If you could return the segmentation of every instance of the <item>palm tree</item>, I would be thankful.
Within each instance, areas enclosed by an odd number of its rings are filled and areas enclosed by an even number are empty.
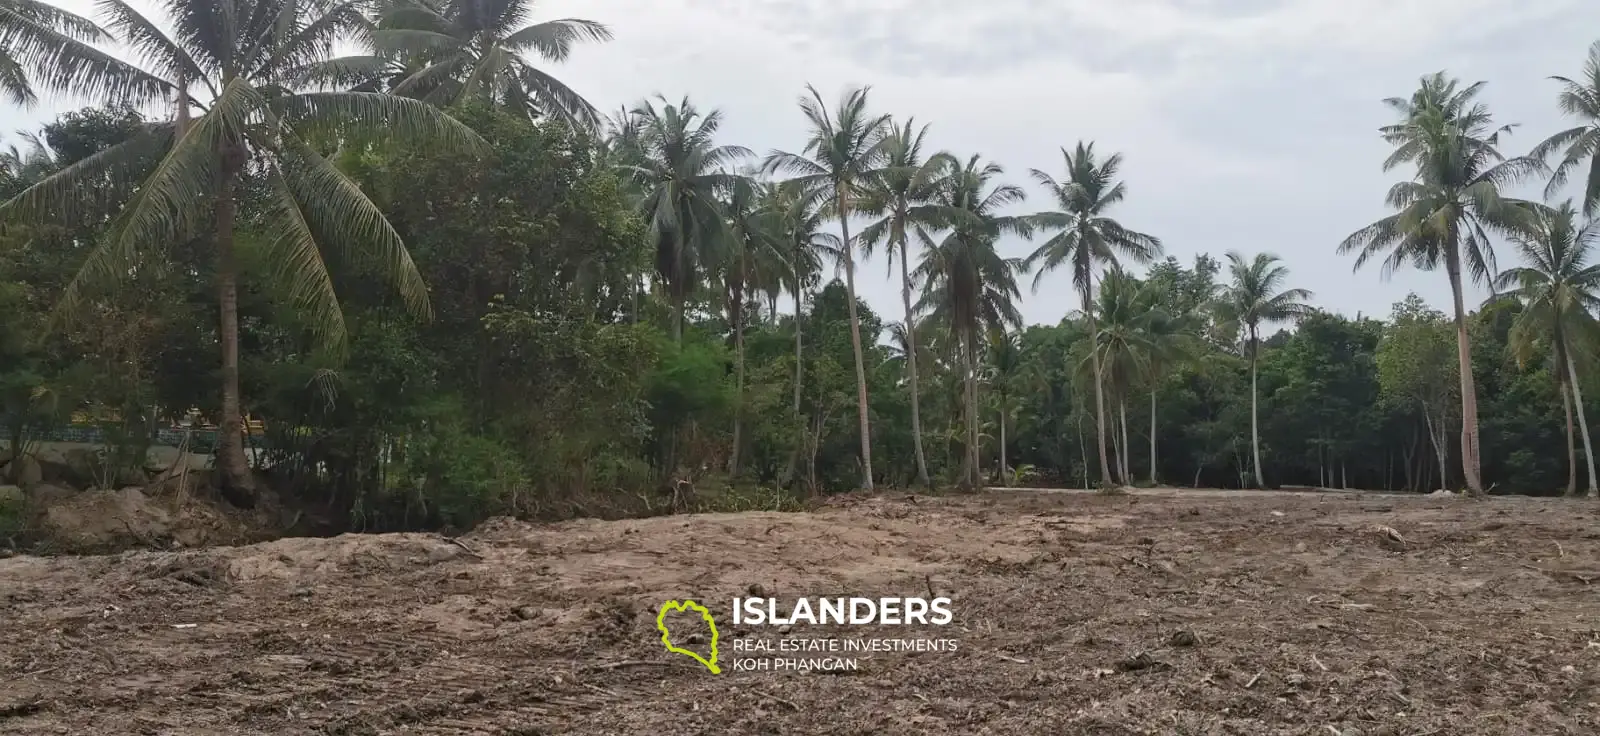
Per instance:
[[[1203,255],[1196,258],[1196,268],[1191,277],[1183,277],[1174,269],[1155,269],[1146,281],[1142,293],[1147,306],[1144,327],[1149,347],[1146,366],[1146,376],[1150,386],[1150,482],[1153,487],[1159,483],[1157,450],[1158,428],[1157,399],[1162,378],[1177,364],[1200,354],[1204,334],[1211,325],[1212,309],[1216,302],[1217,288],[1206,269],[1213,268],[1214,260]]]
[[[1001,257],[995,248],[999,238],[1006,234],[1031,235],[1027,218],[999,214],[1003,208],[1024,201],[1026,194],[1020,187],[990,183],[1004,171],[998,164],[984,163],[975,155],[954,177],[943,197],[943,204],[963,210],[965,214],[942,240],[935,241],[924,228],[916,230],[925,250],[915,275],[926,285],[919,307],[929,312],[929,319],[945,323],[959,342],[966,390],[967,448],[959,484],[967,489],[979,487],[977,378],[979,341],[988,331],[1020,327],[1021,317],[1015,305],[1020,296],[1015,277],[1025,269],[1022,260]]]
[[[1566,412],[1566,428],[1569,457],[1569,494],[1576,493],[1577,458],[1573,449],[1573,408],[1575,404],[1586,455],[1590,498],[1600,493],[1574,353],[1592,348],[1600,334],[1600,326],[1592,312],[1600,307],[1600,264],[1589,264],[1589,256],[1600,240],[1600,220],[1579,228],[1579,215],[1571,199],[1554,208],[1541,208],[1536,236],[1516,235],[1511,239],[1527,265],[1510,269],[1498,275],[1494,282],[1503,299],[1519,301],[1524,307],[1513,323],[1507,339],[1521,363],[1531,357],[1537,343],[1548,340],[1553,351],[1553,368]]]
[[[622,129],[614,139],[623,172],[638,190],[640,211],[646,219],[656,248],[655,271],[667,290],[673,309],[672,335],[681,343],[687,298],[701,282],[704,274],[718,261],[714,249],[729,238],[719,193],[730,189],[739,177],[730,168],[752,153],[743,147],[716,144],[714,138],[723,118],[719,109],[702,114],[686,97],[676,106],[661,99],[661,108],[646,100],[629,112],[632,127]]]
[[[805,438],[806,424],[802,406],[804,369],[803,335],[804,307],[807,296],[814,291],[820,279],[823,258],[839,258],[843,249],[838,237],[821,231],[824,218],[814,200],[798,187],[790,184],[777,184],[766,188],[762,207],[770,216],[768,221],[774,243],[774,249],[786,257],[788,281],[786,285],[794,300],[795,364],[793,382],[793,411],[799,438]],[[804,439],[795,446],[781,480],[786,483],[793,476]]]
[[[265,201],[253,228],[266,235],[267,262],[275,265],[293,303],[306,313],[312,330],[325,346],[343,352],[346,329],[321,249],[358,251],[383,269],[413,315],[430,315],[427,290],[401,239],[372,201],[310,142],[312,134],[383,135],[458,150],[481,151],[487,146],[477,134],[436,108],[417,101],[384,94],[349,92],[295,93],[281,86],[299,64],[319,57],[334,40],[359,31],[366,22],[354,5],[304,5],[282,0],[182,0],[165,0],[164,9],[175,27],[169,34],[122,0],[105,0],[99,5],[111,28],[155,67],[158,75],[119,66],[114,73],[125,78],[179,80],[165,87],[184,95],[177,122],[150,125],[132,138],[60,170],[0,205],[0,219],[71,219],[108,195],[125,201],[121,213],[60,297],[60,311],[69,314],[86,301],[91,288],[124,280],[138,259],[159,258],[158,248],[189,239],[211,224],[221,316],[222,382],[222,429],[217,459],[224,493],[242,505],[254,504],[254,485],[244,453],[239,379],[238,268],[235,249],[236,195],[244,171],[261,183]],[[207,89],[212,100],[197,106],[182,89],[191,83]],[[86,183],[110,181],[110,190],[85,195]],[[189,121],[189,107],[199,106],[203,114]]]
[[[725,249],[721,272],[729,321],[734,334],[736,369],[736,397],[732,447],[729,460],[729,474],[736,477],[739,473],[742,442],[743,407],[745,399],[745,326],[755,265],[767,253],[776,251],[774,231],[770,224],[772,214],[764,208],[770,199],[765,196],[764,186],[747,178],[737,177],[731,180],[722,194],[729,239]]]
[[[1251,390],[1251,438],[1254,476],[1258,487],[1266,487],[1260,458],[1257,377],[1257,366],[1259,354],[1259,327],[1264,324],[1292,320],[1307,314],[1310,308],[1305,302],[1312,297],[1312,292],[1300,288],[1281,289],[1288,277],[1288,271],[1277,256],[1269,253],[1259,253],[1249,260],[1235,250],[1227,254],[1232,279],[1218,306],[1219,315],[1231,325],[1244,331],[1245,348],[1250,366]]]
[[[1417,166],[1413,179],[1395,184],[1388,194],[1388,204],[1399,211],[1353,233],[1338,246],[1339,253],[1357,253],[1355,269],[1382,255],[1384,276],[1408,263],[1427,271],[1444,266],[1452,290],[1461,382],[1463,467],[1468,491],[1482,494],[1477,408],[1463,290],[1463,268],[1476,282],[1490,279],[1495,269],[1490,233],[1529,232],[1534,217],[1531,203],[1501,195],[1501,187],[1545,168],[1537,159],[1526,157],[1507,159],[1497,150],[1500,135],[1509,132],[1511,126],[1495,126],[1486,105],[1474,100],[1485,83],[1479,82],[1464,87],[1441,71],[1423,78],[1420,87],[1409,99],[1391,98],[1384,102],[1402,115],[1402,122],[1381,128],[1382,136],[1396,148],[1383,165],[1386,171],[1408,162]]]
[[[1034,179],[1049,191],[1057,209],[1038,213],[1030,218],[1035,228],[1055,233],[1027,258],[1028,265],[1039,269],[1033,285],[1036,291],[1044,274],[1063,265],[1071,266],[1073,287],[1078,291],[1090,334],[1096,334],[1092,296],[1096,269],[1118,265],[1120,257],[1142,264],[1151,262],[1162,254],[1162,243],[1155,237],[1130,230],[1108,215],[1109,210],[1126,197],[1126,185],[1116,179],[1122,162],[1122,154],[1114,154],[1101,161],[1097,159],[1093,144],[1079,141],[1074,151],[1062,150],[1067,176],[1065,183],[1058,182],[1048,173],[1035,169],[1031,172]],[[1095,384],[1096,424],[1102,484],[1112,485],[1111,468],[1107,456],[1104,395],[1097,351],[1090,351]]]
[[[92,21],[39,0],[0,0],[0,93],[16,106],[29,107],[38,100],[33,81],[37,81],[54,91],[117,102],[141,103],[159,99],[171,90],[171,85],[161,78],[129,65],[89,44],[112,41],[111,34]]]
[[[1099,330],[1094,338],[1104,369],[1106,383],[1118,405],[1121,438],[1120,467],[1122,482],[1130,484],[1134,481],[1129,466],[1132,450],[1127,434],[1126,403],[1135,386],[1142,384],[1148,388],[1150,399],[1150,483],[1157,483],[1157,395],[1160,376],[1189,349],[1188,331],[1194,328],[1191,316],[1177,314],[1169,304],[1175,296],[1167,283],[1154,280],[1139,280],[1117,267],[1106,274],[1097,304]]]
[[[1563,87],[1558,99],[1559,105],[1565,114],[1579,119],[1580,125],[1557,133],[1536,146],[1529,156],[1543,161],[1559,150],[1562,158],[1552,171],[1545,195],[1549,199],[1565,185],[1571,172],[1583,164],[1588,164],[1582,207],[1584,214],[1590,217],[1600,216],[1600,41],[1589,47],[1588,56],[1579,81],[1560,76],[1551,77]]]
[[[1153,346],[1149,344],[1147,325],[1156,306],[1148,295],[1144,284],[1118,266],[1105,273],[1092,315],[1098,328],[1090,336],[1091,354],[1096,355],[1102,370],[1105,389],[1116,406],[1117,414],[1112,420],[1113,465],[1116,469],[1117,481],[1125,485],[1133,482],[1130,466],[1131,448],[1128,435],[1126,404],[1133,388],[1148,372]]]
[[[1008,420],[1013,410],[1012,401],[1014,397],[1011,390],[1024,368],[1022,351],[1018,332],[1002,329],[990,330],[986,354],[990,382],[995,394],[999,424],[998,443],[998,473],[1002,483],[1009,485],[1015,481],[1008,461]]]
[[[905,335],[910,344],[905,354],[909,385],[913,442],[919,484],[931,487],[923,444],[917,353],[915,342],[916,322],[912,299],[913,284],[909,264],[909,234],[917,227],[936,229],[951,218],[950,209],[934,201],[938,194],[949,185],[950,177],[960,164],[948,153],[940,152],[923,159],[923,148],[928,126],[916,127],[912,118],[903,125],[892,123],[885,140],[885,163],[865,185],[859,206],[862,213],[879,218],[861,231],[860,238],[863,253],[870,257],[877,245],[884,244],[891,270],[898,252],[901,269],[901,292],[905,316]]]
[[[590,20],[562,19],[527,25],[534,0],[391,0],[381,9],[376,30],[370,34],[368,54],[321,61],[301,69],[301,80],[352,85],[377,92],[387,87],[394,93],[444,106],[470,99],[484,99],[531,117],[553,116],[583,128],[597,128],[602,117],[583,97],[527,60],[522,54],[531,53],[550,63],[565,62],[576,43],[610,41],[613,35],[605,25]]]
[[[768,173],[793,174],[795,184],[810,196],[827,202],[834,216],[839,220],[857,384],[858,417],[864,490],[873,489],[868,393],[855,286],[854,248],[849,225],[863,190],[885,159],[887,116],[873,116],[867,112],[868,87],[847,90],[832,115],[814,87],[807,85],[808,96],[802,95],[798,103],[811,128],[802,154],[772,151],[764,166]]]

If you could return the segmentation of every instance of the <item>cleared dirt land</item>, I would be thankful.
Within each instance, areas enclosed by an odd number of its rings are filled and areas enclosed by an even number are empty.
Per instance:
[[[1600,506],[1580,501],[1498,498],[1484,501],[1333,494],[1166,493],[1123,496],[1005,492],[965,498],[842,498],[813,513],[708,515],[550,525],[492,522],[456,544],[431,534],[281,540],[252,546],[83,558],[16,558],[0,561],[0,732],[76,734],[780,734],[946,733],[981,734],[1593,734],[1600,728]],[[731,600],[753,588],[768,597],[949,596],[955,622],[943,627],[739,627],[729,618]],[[858,653],[850,671],[732,671],[735,656],[733,641],[826,638],[955,638],[957,651]],[[722,675],[663,649],[654,622],[662,601],[688,597],[709,603],[721,627]]]

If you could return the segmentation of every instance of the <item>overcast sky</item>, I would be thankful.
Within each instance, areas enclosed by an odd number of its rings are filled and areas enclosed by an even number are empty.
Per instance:
[[[1445,69],[1467,81],[1488,80],[1484,97],[1500,121],[1522,124],[1507,143],[1508,153],[1522,153],[1563,124],[1549,74],[1577,75],[1589,43],[1600,39],[1600,3],[1593,0],[851,0],[543,0],[536,18],[582,17],[610,25],[615,41],[578,48],[568,63],[547,68],[606,112],[656,92],[725,110],[724,140],[757,150],[799,150],[804,125],[795,100],[809,81],[831,105],[848,85],[870,84],[873,109],[932,123],[931,144],[964,157],[978,152],[1004,166],[1011,181],[1030,186],[1029,211],[1047,204],[1026,174],[1031,167],[1062,175],[1060,147],[1091,139],[1103,150],[1124,152],[1129,198],[1114,214],[1127,226],[1161,237],[1169,253],[1188,263],[1198,253],[1270,251],[1284,257],[1294,285],[1312,289],[1318,305],[1348,314],[1382,315],[1410,290],[1446,310],[1450,294],[1443,274],[1402,271],[1385,284],[1376,265],[1358,272],[1334,248],[1350,232],[1386,214],[1382,198],[1390,183],[1410,173],[1380,171],[1387,148],[1375,130],[1392,119],[1381,99],[1410,94],[1422,74]],[[1055,323],[1075,305],[1064,272],[1047,276],[1037,294],[1026,291],[1022,312],[1029,323]],[[862,266],[860,292],[887,319],[900,318],[898,291],[881,260]],[[52,99],[20,117],[8,112],[5,129],[29,126],[75,104]],[[1026,255],[1028,243],[1006,242],[1007,255]],[[59,0],[64,7],[87,12],[89,0]]]

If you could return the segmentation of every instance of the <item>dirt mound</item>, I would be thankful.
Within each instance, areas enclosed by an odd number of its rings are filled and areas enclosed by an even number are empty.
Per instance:
[[[531,525],[501,519],[459,539],[413,534],[287,539],[244,547],[0,561],[0,732],[132,734],[512,734],[881,733],[1022,734],[1471,734],[1594,733],[1600,728],[1600,667],[1593,653],[1600,608],[1600,533],[1593,531],[1596,509],[1585,502],[1499,498],[1479,503],[1356,495],[1140,491],[1126,495],[1023,493],[946,499],[853,497],[813,513],[719,514]],[[732,623],[727,614],[732,597],[930,596],[952,597],[950,626],[859,627],[795,624],[791,630]],[[852,656],[859,666],[847,671],[739,671],[731,661],[795,656],[748,651],[754,644],[861,638],[952,639],[960,647],[936,651],[894,649]],[[700,600],[714,612],[724,651],[721,675],[663,649],[655,617],[664,600]]]
[[[79,493],[56,493],[47,498],[36,492],[37,532],[49,546],[64,552],[87,553],[139,548],[191,547],[232,544],[257,540],[270,533],[260,519],[237,512],[202,496],[167,493],[150,496],[141,488],[129,487],[118,490],[92,490]]]

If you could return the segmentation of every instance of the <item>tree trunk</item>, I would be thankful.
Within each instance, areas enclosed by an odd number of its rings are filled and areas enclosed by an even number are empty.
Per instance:
[[[1153,389],[1150,394],[1150,474],[1149,474],[1151,486],[1155,487],[1158,483],[1157,470],[1157,400],[1156,393]]]
[[[802,336],[803,330],[803,302],[802,287],[796,282],[794,298],[795,310],[794,327],[795,333],[795,362],[793,392],[793,416],[797,432],[796,444],[792,452],[780,485],[784,485],[795,476],[798,464],[809,432],[805,418],[802,412],[803,362]]]
[[[1083,310],[1087,320],[1091,351],[1091,363],[1095,387],[1097,441],[1098,447],[1102,486],[1112,486],[1111,467],[1108,460],[1105,420],[1105,406],[1101,368],[1098,351],[1097,328],[1093,308],[1090,284],[1085,284],[1081,294]]]
[[[1404,469],[1406,486],[1408,490],[1418,490],[1420,481],[1415,462],[1417,451],[1417,446],[1420,442],[1414,426],[1412,443],[1407,447],[1403,447],[1402,455],[1404,462]]]
[[[1434,448],[1440,475],[1439,489],[1447,488],[1448,480],[1447,453],[1444,442],[1448,429],[1445,425],[1443,415],[1440,423],[1436,426],[1431,420],[1430,413],[1424,408],[1423,415],[1428,427],[1430,441]]]
[[[873,490],[873,474],[871,458],[871,442],[869,412],[869,401],[855,283],[853,249],[848,222],[850,214],[845,191],[841,189],[837,194],[838,215],[840,220],[848,300],[848,308],[857,382],[858,418],[861,448],[861,459],[863,476],[862,489],[869,491]]]
[[[962,336],[963,366],[965,397],[965,411],[967,427],[967,439],[962,468],[961,487],[965,490],[977,490],[979,475],[978,460],[978,419],[976,411],[976,385],[975,355],[972,336],[967,334]]]
[[[902,230],[899,234],[902,278],[902,298],[905,311],[905,325],[907,336],[907,360],[909,383],[913,444],[919,484],[931,490],[932,484],[928,471],[924,449],[920,413],[920,400],[915,317],[911,299],[911,283],[908,264],[908,252],[905,234]]]
[[[1258,423],[1258,389],[1257,378],[1258,346],[1256,326],[1252,323],[1249,327],[1250,353],[1252,453],[1255,481],[1257,488],[1265,488],[1260,455]]]
[[[1121,441],[1121,451],[1120,482],[1124,485],[1133,485],[1133,479],[1131,472],[1131,459],[1132,450],[1129,438],[1126,407],[1126,397],[1119,398],[1119,410]]]
[[[1565,495],[1569,497],[1577,496],[1577,468],[1578,464],[1574,436],[1574,422],[1571,393],[1568,391],[1567,382],[1564,378],[1558,378],[1558,390],[1561,395],[1565,416],[1565,443],[1568,456],[1569,470],[1568,484]],[[1566,371],[1558,371],[1559,375]]]
[[[1080,456],[1082,464],[1082,472],[1081,479],[1086,490],[1089,486],[1089,477],[1087,445],[1084,439],[1081,417],[1081,414],[1075,422],[1080,450]]]
[[[1108,431],[1109,437],[1112,484],[1121,485],[1122,452],[1121,435],[1114,410],[1110,414],[1110,418]]]
[[[1461,438],[1464,479],[1469,494],[1482,495],[1484,491],[1480,473],[1480,444],[1477,405],[1471,358],[1470,343],[1467,325],[1459,258],[1455,250],[1456,243],[1452,242],[1446,254],[1446,266],[1452,292],[1455,324],[1457,329],[1459,366],[1463,424]]]
[[[217,450],[217,464],[223,496],[238,507],[253,507],[255,503],[254,480],[245,454],[239,376],[239,346],[237,268],[234,250],[234,225],[235,217],[234,188],[243,157],[242,151],[224,149],[221,153],[224,160],[222,180],[215,205],[217,261],[217,288],[221,314],[219,338],[222,352],[221,420]]]
[[[731,478],[737,478],[740,472],[740,464],[743,410],[745,398],[745,352],[744,329],[745,314],[742,285],[735,289],[735,299],[732,308],[734,327],[736,362],[736,395],[733,431],[728,471]],[[743,256],[741,255],[741,269],[743,269]]]
[[[1570,352],[1566,360],[1566,366],[1571,387],[1586,460],[1589,486],[1586,496],[1593,499],[1600,494],[1600,483],[1597,483],[1596,467],[1593,448],[1590,437],[1578,375]]]
[[[1006,404],[1004,395],[1002,393],[1000,402],[1001,406],[999,413],[999,464],[1000,482],[1006,486],[1010,486],[1012,481],[1009,475],[1009,469],[1007,455],[1007,427]]]

